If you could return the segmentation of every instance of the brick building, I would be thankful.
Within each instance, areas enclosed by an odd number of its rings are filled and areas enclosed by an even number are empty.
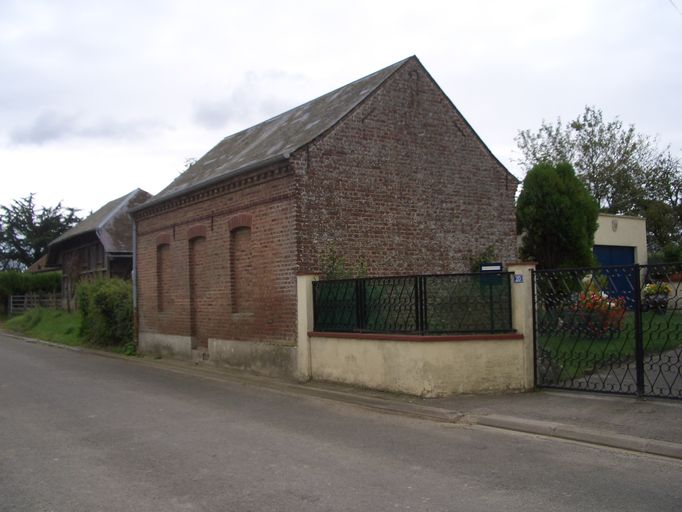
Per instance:
[[[350,263],[364,258],[370,275],[467,272],[470,258],[493,245],[500,260],[510,261],[516,258],[514,198],[519,181],[496,159],[417,59],[411,57],[223,140],[151,200],[134,210],[137,245],[137,287],[140,351],[161,352],[183,357],[197,355],[229,365],[267,372],[290,372],[294,369],[297,334],[297,274],[320,272],[320,257],[333,248]]]
[[[68,306],[73,306],[75,285],[81,278],[116,277],[127,279],[131,278],[133,253],[132,221],[129,215],[129,209],[138,206],[151,197],[149,193],[140,189],[135,189],[129,193],[111,201],[48,244],[48,251],[45,257],[45,265],[49,270],[62,270],[62,289],[64,300]]]

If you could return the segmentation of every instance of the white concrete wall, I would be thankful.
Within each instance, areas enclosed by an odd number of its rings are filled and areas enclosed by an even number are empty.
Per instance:
[[[138,351],[143,354],[166,356],[187,359],[191,358],[191,338],[187,336],[172,335],[153,332],[140,332],[138,335]]]
[[[252,371],[262,375],[277,376],[290,376],[296,368],[296,347],[270,343],[239,340],[231,340],[208,338],[208,351],[211,363],[217,366],[221,366]]]
[[[340,382],[374,389],[411,394],[426,397],[442,396],[457,393],[471,393],[494,392],[525,389],[523,339],[501,340],[423,341],[395,341],[362,338],[354,339],[312,336],[311,344],[312,378],[318,380]]]
[[[605,214],[599,214],[598,221],[598,228],[595,234],[594,245],[633,247],[635,248],[635,263],[643,265],[647,262],[646,220],[640,217]]]

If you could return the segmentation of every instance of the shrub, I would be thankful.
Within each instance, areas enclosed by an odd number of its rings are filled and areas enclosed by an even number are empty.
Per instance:
[[[50,272],[34,274],[34,273],[10,271],[0,272],[0,295],[24,294],[34,292],[59,292],[61,289],[61,272]]]
[[[478,254],[470,255],[469,262],[469,269],[470,273],[477,273],[481,272],[481,265],[485,263],[489,263],[497,261],[498,259],[494,245],[490,245]]]
[[[320,255],[320,267],[323,280],[362,278],[367,276],[368,266],[366,260],[361,256],[357,258],[355,264],[348,261],[344,255],[338,252],[335,245],[332,245]]]
[[[130,282],[119,279],[100,279],[92,281],[83,281],[78,284],[76,290],[76,298],[82,317],[80,333],[83,338],[92,344],[125,346],[133,343],[133,321],[132,286]]]
[[[519,234],[524,234],[520,251],[520,257],[537,261],[539,269],[545,269],[592,266],[594,262],[592,250],[597,223],[599,207],[569,164],[563,163],[555,166],[547,163],[535,165],[527,174],[523,183],[523,189],[517,201],[517,229]]]

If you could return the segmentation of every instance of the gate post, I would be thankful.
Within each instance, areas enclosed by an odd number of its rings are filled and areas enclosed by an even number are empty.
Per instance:
[[[320,277],[318,275],[310,274],[299,274],[297,277],[297,346],[296,355],[297,359],[296,370],[296,378],[300,381],[306,382],[312,378],[312,365],[310,340],[308,333],[313,330],[314,315],[313,314],[313,302],[312,283]]]
[[[512,327],[520,334],[524,335],[523,348],[523,358],[524,384],[525,389],[532,389],[535,384],[535,365],[534,342],[533,301],[531,272],[535,270],[536,262],[518,262],[507,264],[508,271],[513,273],[511,287]]]
[[[643,362],[644,356],[643,339],[642,318],[641,295],[641,282],[640,265],[636,263],[633,267],[633,294],[634,304],[635,326],[635,347],[636,381],[636,393],[640,398],[644,393],[644,371]]]

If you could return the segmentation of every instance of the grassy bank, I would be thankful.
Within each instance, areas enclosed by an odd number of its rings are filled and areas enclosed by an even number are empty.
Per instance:
[[[27,336],[72,346],[79,346],[85,344],[79,335],[81,319],[80,313],[76,312],[70,313],[61,310],[45,309],[33,309],[21,315],[10,318],[3,323],[3,328],[10,331]]]
[[[81,334],[81,326],[82,318],[81,313],[42,308],[31,310],[21,315],[9,318],[2,322],[2,329],[25,336],[71,346],[85,346],[133,356],[136,352],[134,343],[118,345],[95,344],[87,341]]]

